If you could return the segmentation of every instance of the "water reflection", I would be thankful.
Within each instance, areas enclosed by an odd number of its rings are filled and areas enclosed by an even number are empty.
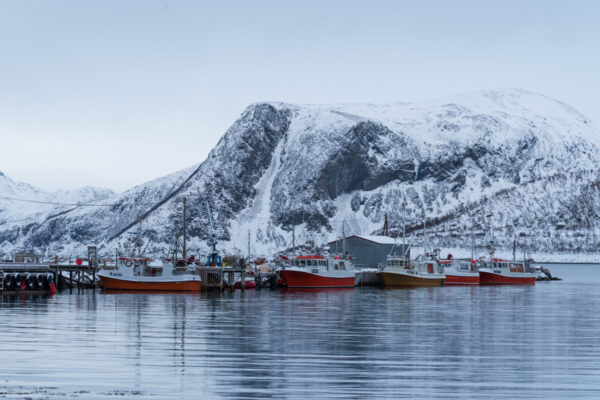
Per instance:
[[[0,393],[10,398],[112,398],[119,396],[142,398],[339,398],[516,398],[598,397],[600,393],[600,318],[596,311],[600,305],[597,289],[600,284],[600,267],[552,267],[552,272],[566,280],[533,286],[423,288],[416,290],[382,290],[376,289],[255,291],[202,295],[173,294],[91,293],[3,297],[0,304],[0,321],[3,331]]]

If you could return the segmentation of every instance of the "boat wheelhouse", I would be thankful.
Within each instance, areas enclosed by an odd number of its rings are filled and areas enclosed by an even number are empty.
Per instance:
[[[305,255],[306,256],[282,257],[282,265],[279,271],[280,276],[286,286],[290,288],[343,288],[354,287],[355,281],[355,270],[353,265],[349,258],[341,256]]]

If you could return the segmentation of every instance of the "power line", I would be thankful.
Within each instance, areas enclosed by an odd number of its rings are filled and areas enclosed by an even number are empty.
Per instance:
[[[117,204],[107,204],[85,203],[73,203],[55,202],[38,200],[28,199],[14,198],[10,197],[0,196],[0,199],[14,201],[42,204],[56,205],[75,206],[90,206],[111,207]]]
[[[57,202],[38,200],[17,198],[4,196],[0,196],[0,199],[5,200],[22,202],[40,204],[45,204],[59,206],[89,207],[114,207],[119,205],[123,203],[102,204],[104,203],[87,203],[81,202],[77,203]],[[273,221],[272,218],[249,214],[244,214],[237,217],[259,220],[269,221]],[[331,220],[328,222],[335,224],[341,224],[345,221],[346,223],[351,222],[364,222],[364,219],[352,218],[354,219],[335,220]],[[136,205],[149,205],[155,203],[136,203]]]

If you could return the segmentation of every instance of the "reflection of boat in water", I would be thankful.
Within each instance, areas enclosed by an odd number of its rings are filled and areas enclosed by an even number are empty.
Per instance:
[[[152,264],[153,259],[147,258],[142,258],[118,257],[116,269],[99,271],[98,275],[101,280],[104,289],[111,290],[142,291],[166,291],[199,292],[201,291],[202,282],[200,276],[194,273],[194,271],[186,266],[178,266],[169,262],[163,262],[162,266]]]
[[[480,279],[477,262],[470,259],[453,259],[451,255],[446,259],[441,259],[437,262],[443,266],[446,277],[445,280],[445,285],[479,285]]]
[[[379,271],[379,275],[382,281],[384,286],[403,287],[420,287],[443,286],[445,278],[442,266],[436,261],[435,257],[428,255],[420,255],[414,261],[407,257],[390,255],[387,259],[386,266],[383,270]]]
[[[279,271],[280,276],[287,287],[292,288],[353,288],[355,283],[355,270],[353,265],[349,259],[342,256],[307,255],[309,256],[304,256],[282,257],[282,266]]]

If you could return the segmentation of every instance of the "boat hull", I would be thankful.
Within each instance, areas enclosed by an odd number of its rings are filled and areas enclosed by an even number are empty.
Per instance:
[[[398,273],[381,271],[379,274],[380,277],[384,286],[391,287],[435,287],[444,285],[444,278],[430,278],[407,275]]]
[[[454,275],[446,273],[446,278],[444,284],[447,285],[480,285],[480,278],[479,274],[475,275]]]
[[[329,277],[307,272],[290,270],[280,270],[280,276],[283,280],[285,285],[290,288],[345,288],[354,287],[355,283],[355,279],[354,275],[346,277]]]
[[[183,281],[157,281],[153,282],[145,281],[136,281],[120,279],[104,276],[100,276],[101,281],[104,289],[109,290],[140,291],[157,291],[180,292],[200,292],[201,290],[202,282],[197,280]]]
[[[246,280],[244,283],[244,288],[247,289],[256,289],[256,285],[257,286],[254,280]],[[234,288],[239,289],[241,289],[242,285],[241,281],[239,281],[234,284]]]
[[[526,276],[522,277],[516,276],[511,276],[499,273],[490,272],[484,271],[480,271],[480,285],[492,285],[496,284],[511,285],[535,285],[535,276]]]

